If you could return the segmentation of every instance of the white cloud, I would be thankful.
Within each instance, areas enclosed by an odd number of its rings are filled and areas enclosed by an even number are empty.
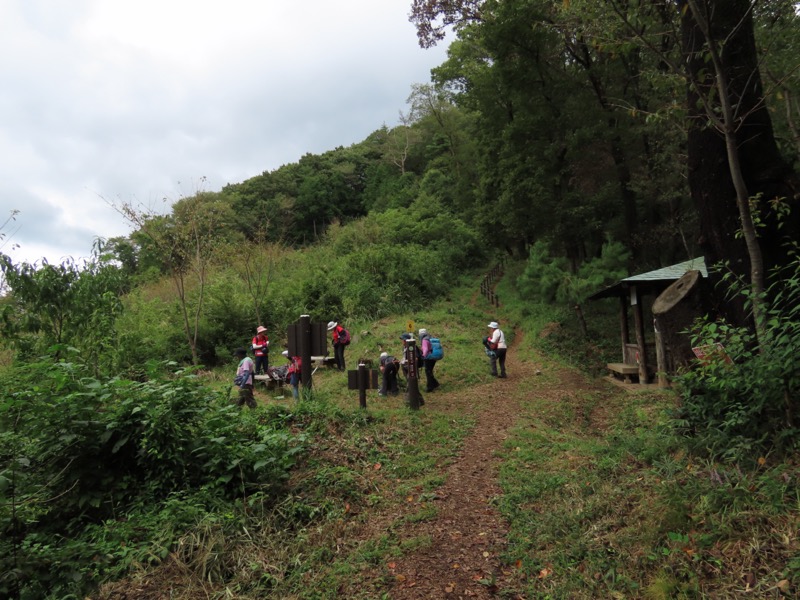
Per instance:
[[[306,152],[317,153],[358,142],[384,123],[395,124],[413,83],[428,82],[430,69],[445,60],[445,47],[421,51],[407,17],[411,0],[298,0],[291,2],[239,0],[190,2],[183,0],[0,0],[0,217],[0,223],[12,209],[20,210],[13,240],[21,247],[10,253],[17,260],[59,260],[65,256],[87,256],[94,238],[128,234],[128,227],[106,202],[117,199],[150,203],[192,192],[205,177],[205,189],[218,189],[299,159]]]

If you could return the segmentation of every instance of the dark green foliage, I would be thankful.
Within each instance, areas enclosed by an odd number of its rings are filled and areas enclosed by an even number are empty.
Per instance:
[[[79,265],[68,259],[58,265],[52,265],[44,261],[40,266],[24,263],[16,265],[6,256],[0,255],[0,265],[11,293],[10,302],[5,305],[2,323],[2,335],[14,344],[23,357],[48,354],[58,358],[65,345],[78,348],[97,374],[109,366],[112,358],[110,351],[116,343],[115,322],[122,310],[121,295],[128,290],[129,280],[122,269],[95,259]]]
[[[139,383],[120,379],[102,380],[89,376],[78,364],[64,363],[35,363],[7,373],[0,385],[4,391],[0,410],[0,528],[4,533],[0,549],[0,572],[14,574],[0,583],[0,595],[8,595],[18,584],[27,598],[48,590],[68,589],[71,572],[57,568],[61,560],[73,565],[87,565],[94,554],[104,555],[96,527],[191,490],[202,490],[208,503],[258,492],[277,493],[300,449],[300,439],[280,429],[259,424],[256,414],[242,413],[217,392],[207,389],[190,373],[175,373],[172,377]],[[79,541],[86,545],[76,558],[68,557]],[[124,525],[112,526],[107,535],[116,536]],[[73,589],[79,590],[89,582],[77,579]],[[108,558],[108,567],[122,557]],[[170,539],[161,540],[169,548]]]
[[[365,208],[371,212],[380,212],[388,209],[408,207],[416,197],[417,177],[412,173],[402,173],[394,166],[383,163],[375,163],[367,169],[367,178],[363,198]]]
[[[733,461],[753,461],[766,452],[775,451],[782,453],[797,450],[800,431],[800,364],[797,359],[800,354],[800,262],[795,252],[793,261],[782,274],[780,283],[774,285],[769,294],[773,300],[767,315],[767,337],[758,347],[753,333],[747,327],[734,327],[724,322],[704,321],[693,336],[693,346],[706,346],[710,352],[710,358],[679,378],[684,402],[677,425],[691,436],[693,444],[699,450]]]
[[[591,294],[627,275],[627,265],[630,255],[623,245],[617,242],[607,241],[601,248],[600,256],[587,260],[573,273],[570,264],[565,258],[553,255],[547,242],[538,241],[531,248],[527,263],[517,282],[521,293],[532,300],[548,303],[556,301],[572,305],[581,303]]]

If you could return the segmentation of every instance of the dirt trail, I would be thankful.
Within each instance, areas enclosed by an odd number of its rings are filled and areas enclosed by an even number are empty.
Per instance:
[[[436,410],[464,412],[465,405],[476,420],[475,429],[465,440],[461,453],[446,470],[446,482],[436,493],[437,518],[408,526],[401,535],[406,538],[430,536],[430,545],[406,555],[389,566],[396,583],[389,595],[394,600],[450,598],[489,598],[505,587],[514,570],[501,564],[499,557],[506,542],[507,524],[493,504],[493,499],[502,494],[498,482],[499,459],[497,453],[502,447],[519,413],[516,390],[524,381],[536,376],[536,365],[518,360],[516,349],[523,338],[518,331],[507,355],[508,379],[495,379],[487,384],[476,386],[467,398],[462,392],[454,394],[436,392],[435,400]]]

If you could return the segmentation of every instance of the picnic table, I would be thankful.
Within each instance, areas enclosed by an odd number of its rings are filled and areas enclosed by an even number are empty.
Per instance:
[[[279,367],[272,366],[268,367],[266,374],[258,374],[254,376],[255,381],[263,383],[268,389],[273,389],[277,387],[281,387],[288,382],[288,363]],[[336,366],[336,361],[334,357],[326,356],[312,356],[311,360],[313,367],[312,374],[316,373],[317,369],[322,366]]]

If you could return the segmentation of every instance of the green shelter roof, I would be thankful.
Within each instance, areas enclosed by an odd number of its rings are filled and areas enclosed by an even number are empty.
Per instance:
[[[621,280],[615,284],[590,296],[589,300],[596,300],[609,297],[627,296],[631,287],[636,287],[638,292],[643,295],[659,293],[687,272],[693,270],[699,270],[704,278],[708,276],[704,257],[698,257],[690,260],[644,273],[630,276]]]

